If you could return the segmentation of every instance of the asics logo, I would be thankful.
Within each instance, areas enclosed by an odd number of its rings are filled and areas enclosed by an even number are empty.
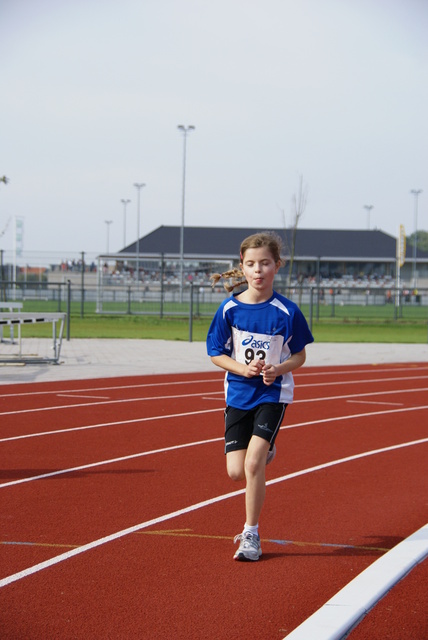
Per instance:
[[[252,348],[259,349],[269,350],[270,345],[270,341],[256,340],[253,335],[252,335],[242,341],[242,345],[245,346],[250,345]]]

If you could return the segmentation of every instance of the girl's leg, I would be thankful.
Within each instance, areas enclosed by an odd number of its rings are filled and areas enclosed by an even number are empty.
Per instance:
[[[244,466],[246,481],[246,524],[250,526],[254,526],[258,525],[259,520],[263,505],[266,491],[265,480],[265,471],[267,454],[270,446],[269,442],[255,435],[251,439],[246,453]]]
[[[227,472],[229,476],[232,480],[243,480],[245,477],[245,471],[244,467],[246,454],[247,453],[246,448],[242,450],[233,451],[226,453],[226,462]]]

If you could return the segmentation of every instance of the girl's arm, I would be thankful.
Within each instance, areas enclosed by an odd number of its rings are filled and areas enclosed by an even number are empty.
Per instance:
[[[225,354],[223,355],[215,356],[211,356],[211,360],[213,363],[226,371],[248,378],[259,375],[263,368],[263,363],[259,360],[252,360],[248,365],[238,362],[229,356]]]
[[[306,359],[306,353],[305,348],[299,352],[292,354],[288,359],[281,363],[276,365],[270,364],[265,364],[263,367],[263,380],[266,385],[269,385],[273,383],[277,377],[297,369],[303,365]]]

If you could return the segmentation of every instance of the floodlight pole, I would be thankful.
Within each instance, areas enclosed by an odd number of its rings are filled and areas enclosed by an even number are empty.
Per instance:
[[[414,231],[413,254],[413,271],[412,276],[413,288],[416,289],[417,283],[417,277],[416,275],[417,271],[416,267],[417,249],[417,229],[418,221],[417,223],[418,213],[418,197],[421,192],[422,194],[422,189],[412,189],[410,192],[415,196],[414,201],[415,199],[414,210]]]
[[[368,230],[370,230],[370,216],[371,210],[375,207],[372,205],[364,205],[365,210],[366,208],[367,214],[367,218]]]
[[[145,187],[145,183],[134,183],[134,187],[136,187],[138,195],[137,200],[137,232],[136,255],[136,265],[137,281],[137,285],[139,285],[139,256],[140,250],[139,252],[140,236],[140,194],[141,188]]]
[[[107,239],[106,250],[108,256],[109,254],[109,235],[110,225],[111,225],[113,221],[111,220],[105,220],[105,223],[107,227]]]
[[[123,232],[123,248],[127,247],[126,246],[126,211],[127,205],[132,201],[129,199],[121,199],[121,201],[123,205]]]
[[[180,240],[180,302],[183,302],[184,257],[184,235],[185,213],[185,193],[186,171],[186,149],[187,135],[196,128],[192,125],[186,126],[182,125],[178,125],[178,129],[183,133],[183,164],[182,187],[182,208],[181,217]]]

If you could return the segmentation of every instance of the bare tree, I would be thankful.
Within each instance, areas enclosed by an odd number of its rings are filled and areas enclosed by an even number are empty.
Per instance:
[[[6,223],[5,227],[3,229],[0,233],[0,237],[1,237],[5,234],[10,223],[11,218],[9,216],[9,218]]]
[[[292,214],[292,221],[290,245],[290,258],[289,262],[288,285],[289,287],[291,284],[292,272],[294,263],[296,239],[299,222],[304,213],[307,204],[308,188],[304,183],[302,174],[301,176],[300,174],[298,188],[297,192],[293,194],[291,206]]]
[[[2,237],[5,233],[9,224],[10,220],[10,217],[9,220],[7,222],[5,227],[4,228],[0,233],[0,237]],[[2,176],[1,178],[0,176],[0,182],[2,182],[6,185],[9,181],[9,180],[6,176]]]

